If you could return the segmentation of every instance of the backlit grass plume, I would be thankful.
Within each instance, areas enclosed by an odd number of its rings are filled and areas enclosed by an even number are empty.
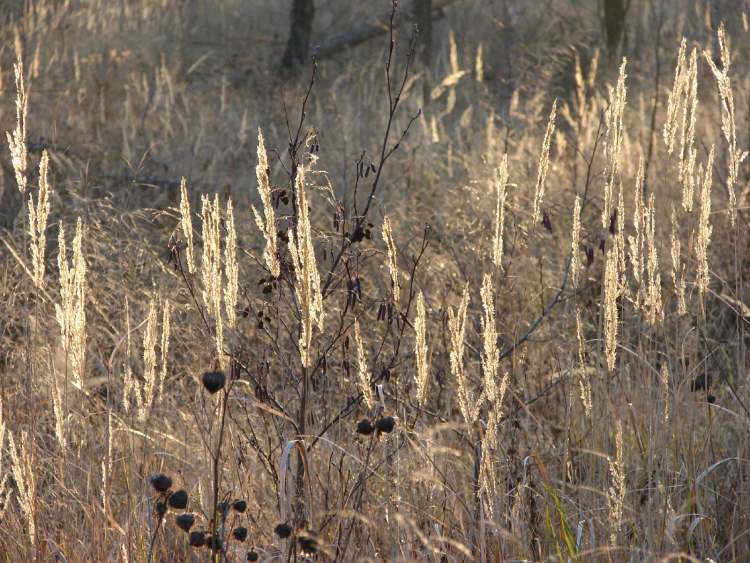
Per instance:
[[[73,253],[72,263],[68,263],[64,225],[60,223],[59,233],[58,258],[59,280],[61,302],[55,305],[56,316],[61,333],[63,345],[66,357],[66,369],[70,365],[73,384],[83,389],[86,353],[86,310],[85,306],[87,286],[86,279],[87,269],[82,247],[84,229],[82,219],[78,218],[72,246]]]
[[[449,309],[448,314],[448,328],[450,343],[450,355],[449,359],[451,372],[457,383],[457,395],[460,410],[467,425],[471,426],[476,421],[481,401],[475,401],[473,392],[465,372],[464,361],[464,343],[467,311],[469,302],[469,288],[468,283],[464,288],[461,301],[457,310]]]
[[[737,205],[736,186],[739,180],[740,165],[748,155],[748,151],[743,151],[739,148],[737,138],[736,116],[733,92],[729,73],[731,66],[731,58],[723,22],[718,28],[718,39],[721,68],[716,65],[712,56],[708,51],[704,51],[704,56],[715,78],[721,101],[721,129],[727,143],[728,155],[728,173],[726,181],[729,203],[728,209],[730,224],[734,226],[736,218]]]
[[[557,100],[554,100],[549,116],[547,126],[539,158],[538,167],[538,171],[533,205],[532,220],[532,224],[536,225],[539,221],[541,216],[541,208],[545,192],[546,179],[549,167],[549,158],[552,139],[555,130],[557,107]]]
[[[50,192],[48,175],[49,159],[47,151],[45,149],[40,160],[39,171],[39,187],[37,200],[35,204],[33,193],[29,193],[28,207],[29,223],[30,245],[33,273],[33,281],[35,286],[40,289],[44,286],[47,219],[50,211],[50,203],[49,198]]]
[[[258,140],[256,174],[259,194],[261,198],[263,215],[253,206],[252,210],[258,227],[264,235],[265,243],[263,254],[264,261],[269,271],[274,278],[278,277],[280,273],[280,267],[279,263],[275,212],[272,202],[268,162],[264,138],[261,130],[258,129]]]
[[[616,86],[610,89],[609,104],[605,112],[605,123],[606,127],[605,142],[605,154],[606,158],[604,204],[602,208],[602,229],[608,227],[614,204],[614,189],[620,178],[620,156],[624,134],[623,121],[627,90],[625,85],[626,77],[625,71],[627,63],[626,59],[623,59]]]
[[[311,351],[312,337],[314,326],[322,331],[324,324],[324,316],[320,280],[313,244],[305,182],[305,168],[301,165],[297,171],[296,184],[296,205],[298,216],[296,232],[290,229],[289,234],[289,248],[295,275],[295,282],[294,286],[301,326],[299,340],[299,346],[302,363],[305,367],[311,367],[312,359]]]
[[[494,183],[496,200],[495,225],[495,229],[493,243],[493,263],[498,269],[502,265],[504,238],[504,229],[506,198],[507,194],[506,189],[509,177],[508,168],[508,154],[504,155],[500,165],[497,170]]]
[[[180,189],[181,196],[180,203],[180,226],[185,239],[186,249],[185,254],[189,273],[192,274],[196,271],[194,246],[194,242],[190,204],[187,188],[187,182],[185,178],[181,178]]]
[[[27,148],[27,132],[26,125],[28,109],[28,101],[24,77],[24,67],[20,50],[17,45],[17,61],[14,65],[14,70],[16,90],[16,126],[13,133],[6,132],[6,137],[11,155],[11,159],[16,178],[18,190],[22,193],[26,192],[28,179],[27,172],[28,153]]]
[[[386,215],[383,221],[383,238],[386,244],[388,268],[391,283],[392,299],[397,312],[399,311],[400,297],[400,292],[399,273],[397,261],[397,253],[390,220]]]
[[[201,263],[202,291],[203,300],[208,314],[213,321],[216,359],[223,365],[224,359],[223,340],[223,325],[222,290],[223,286],[222,273],[221,238],[221,214],[218,193],[212,199],[206,195],[202,195],[202,209],[201,213],[202,225],[203,250]]]
[[[421,291],[417,294],[416,315],[414,323],[415,335],[416,380],[417,388],[417,401],[419,405],[424,405],[426,401],[429,384],[429,373],[427,339],[426,337],[427,329],[427,322],[424,297]]]

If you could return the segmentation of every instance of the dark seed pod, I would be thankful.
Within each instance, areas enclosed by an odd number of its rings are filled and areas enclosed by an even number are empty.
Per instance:
[[[205,532],[199,531],[194,531],[189,534],[189,545],[198,548],[204,546],[206,542],[206,537]]]
[[[244,513],[247,509],[247,505],[246,501],[242,500],[236,500],[232,503],[232,507],[236,512],[240,513]]]
[[[210,394],[214,394],[225,387],[226,378],[223,372],[219,371],[211,371],[203,374],[202,378],[202,382],[205,388]]]
[[[549,216],[547,212],[545,210],[543,213],[542,223],[545,228],[550,232],[553,232],[552,224]]]
[[[299,545],[302,552],[309,554],[313,554],[317,552],[318,548],[318,543],[317,539],[313,533],[309,532],[305,532],[299,535],[298,540]]]
[[[218,503],[217,507],[218,511],[222,516],[222,518],[226,518],[226,517],[229,512],[230,508],[230,505],[227,501],[223,501]]]
[[[244,542],[247,538],[248,534],[248,532],[247,528],[243,527],[238,527],[233,530],[233,535],[236,540],[240,542]]]
[[[160,501],[156,503],[155,509],[156,513],[158,516],[162,517],[166,514],[167,510],[167,505],[162,501]]]
[[[387,433],[391,433],[395,426],[395,419],[391,415],[387,417],[380,418],[376,421],[375,426],[379,432]]]
[[[171,488],[172,484],[172,479],[166,475],[161,473],[151,475],[150,480],[152,485],[155,490],[159,492],[164,492]]]
[[[168,503],[171,508],[178,509],[184,509],[187,507],[188,499],[188,495],[186,491],[182,489],[180,489],[169,496]]]
[[[277,525],[275,529],[275,533],[282,539],[288,538],[292,534],[292,529],[290,525],[286,523],[282,523]]]
[[[185,531],[185,532],[189,532],[193,525],[194,525],[195,519],[193,514],[185,513],[187,514],[181,514],[177,516],[175,521],[178,527]]]
[[[258,561],[259,557],[258,553],[253,550],[252,550],[247,553],[247,559],[249,562],[253,562]]]
[[[371,435],[374,429],[369,419],[366,418],[359,421],[357,425],[356,432],[363,435]]]
[[[594,250],[591,246],[587,246],[585,249],[586,256],[587,260],[587,264],[586,265],[587,267],[591,266],[594,260]]]

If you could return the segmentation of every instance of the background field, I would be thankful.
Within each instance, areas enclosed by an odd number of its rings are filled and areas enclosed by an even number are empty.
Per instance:
[[[0,164],[0,555],[7,561],[241,561],[250,560],[547,561],[747,561],[750,557],[748,327],[750,312],[747,191],[750,184],[749,3],[744,0],[629,0],[617,44],[609,44],[604,0],[455,0],[433,15],[431,61],[410,47],[415,27],[406,1],[388,25],[391,1],[317,0],[311,49],[380,15],[383,30],[361,44],[303,62],[292,75],[280,66],[289,33],[291,1],[41,0],[2,6],[0,129],[6,131]],[[190,547],[176,519],[192,513],[194,531],[221,538],[215,549]],[[211,395],[203,384],[204,372],[224,373],[224,387]],[[18,126],[18,87],[22,82],[29,110]],[[171,478],[170,492],[158,493],[152,481],[160,473]],[[179,508],[177,490],[188,492],[187,508]],[[222,507],[244,499],[246,511]]]

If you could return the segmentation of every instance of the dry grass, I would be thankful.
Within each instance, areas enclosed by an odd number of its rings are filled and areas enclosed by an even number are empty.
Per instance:
[[[623,62],[600,65],[598,13],[574,0],[539,3],[460,1],[435,23],[435,62],[425,70],[411,54],[408,29],[391,29],[392,52],[385,36],[307,69],[298,83],[280,82],[276,67],[286,28],[285,2],[228,2],[39,0],[4,18],[0,66],[4,97],[0,115],[7,137],[0,186],[0,549],[3,560],[244,561],[253,550],[261,560],[538,561],[746,561],[750,556],[748,326],[748,127],[747,2],[639,2]],[[315,33],[324,36],[389,7],[390,2],[359,5],[333,0],[319,4]]]

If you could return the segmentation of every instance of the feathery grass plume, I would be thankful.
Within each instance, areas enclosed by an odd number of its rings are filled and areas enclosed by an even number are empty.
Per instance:
[[[460,410],[467,425],[471,426],[476,420],[481,403],[481,399],[475,402],[465,374],[463,358],[464,350],[464,340],[466,324],[466,316],[469,300],[469,288],[468,283],[464,289],[460,304],[456,312],[450,307],[448,313],[448,323],[450,346],[450,367],[452,375],[456,378],[458,385],[457,392]]]
[[[605,113],[605,123],[606,127],[605,144],[606,165],[605,172],[605,184],[604,205],[602,211],[602,227],[606,229],[610,220],[613,204],[613,193],[615,184],[619,181],[620,161],[620,156],[624,132],[623,127],[623,119],[627,90],[625,85],[626,77],[625,70],[627,61],[624,57],[615,89],[610,88],[609,99],[609,105]]]
[[[626,297],[629,296],[629,289],[627,277],[626,254],[625,227],[624,229],[625,217],[625,211],[623,191],[622,185],[620,186],[618,198],[618,203],[616,212],[617,216],[616,223],[616,232],[614,242],[616,246],[618,259],[618,268],[620,291],[621,295]]]
[[[305,185],[305,168],[300,165],[296,179],[296,204],[298,216],[296,237],[293,230],[289,229],[289,248],[295,275],[295,292],[301,317],[301,326],[299,344],[302,365],[310,368],[312,364],[311,348],[313,327],[317,326],[318,330],[322,331],[324,319],[320,281],[314,250]]]
[[[626,490],[626,481],[624,459],[623,429],[621,420],[617,417],[615,425],[615,458],[609,457],[609,470],[611,481],[607,496],[610,526],[610,541],[612,545],[616,545],[618,536],[622,526],[623,509]]]
[[[645,176],[643,155],[641,153],[639,161],[633,195],[634,206],[633,219],[634,235],[629,235],[628,239],[630,250],[629,254],[630,258],[632,275],[637,285],[637,292],[634,300],[636,309],[640,308],[645,300],[644,293],[645,287],[644,270],[646,261],[644,257],[645,249],[646,213],[643,198],[644,174]]]
[[[701,180],[701,190],[699,200],[700,206],[699,219],[696,236],[696,255],[698,263],[696,283],[702,301],[708,288],[710,279],[710,274],[708,264],[708,247],[710,243],[712,234],[712,227],[710,222],[711,208],[711,198],[712,178],[714,155],[714,146],[712,145],[705,168],[701,175],[701,168],[699,167],[698,175]]]
[[[496,196],[495,231],[493,245],[493,263],[498,269],[502,263],[504,239],[504,223],[506,196],[507,195],[506,188],[509,179],[507,154],[505,154],[496,172],[495,186]]]
[[[238,294],[238,286],[239,272],[237,260],[237,241],[232,201],[228,199],[226,209],[226,226],[225,247],[224,251],[225,257],[225,268],[226,286],[224,290],[224,299],[227,322],[227,326],[231,329],[235,328],[237,319],[236,314]]]
[[[667,423],[669,419],[669,370],[665,361],[662,365],[659,376],[660,382],[661,393],[663,404],[663,422]]]
[[[143,340],[144,385],[142,390],[138,390],[136,394],[138,405],[138,417],[140,421],[144,421],[147,417],[151,406],[155,399],[156,390],[158,389],[158,378],[156,366],[157,361],[156,356],[156,347],[158,332],[157,328],[158,319],[155,299],[151,298],[149,302],[146,329],[144,333]]]
[[[693,210],[694,198],[694,169],[696,160],[695,137],[695,128],[698,102],[697,85],[697,49],[693,48],[686,76],[685,93],[685,99],[682,122],[682,134],[679,172],[678,176],[683,185],[682,202],[684,209],[689,212]]]
[[[12,164],[15,174],[18,188],[21,193],[26,193],[28,179],[27,172],[28,155],[27,150],[27,131],[26,127],[28,104],[24,78],[24,67],[20,48],[17,43],[16,49],[17,61],[14,65],[15,82],[17,94],[16,101],[16,126],[13,133],[6,132],[7,143],[10,151]]]
[[[86,265],[82,250],[83,224],[80,216],[77,221],[76,231],[73,242],[73,253],[72,264],[68,263],[64,226],[60,222],[58,262],[61,303],[55,304],[56,318],[60,327],[66,358],[66,365],[69,361],[72,368],[73,384],[81,390],[83,387],[85,361],[86,319],[85,305],[86,289]]]
[[[481,356],[482,369],[484,376],[484,384],[486,396],[491,403],[495,402],[498,389],[496,379],[499,363],[499,351],[497,347],[497,335],[494,300],[495,296],[491,274],[486,273],[483,277],[482,286],[480,292],[483,312],[482,321],[483,345]]]
[[[532,224],[537,224],[541,216],[541,206],[544,198],[546,178],[549,167],[549,156],[551,143],[555,128],[557,105],[557,99],[555,99],[552,106],[543,142],[538,164],[538,171],[532,216]]]
[[[614,369],[617,355],[617,338],[619,326],[618,300],[620,287],[619,283],[618,262],[617,250],[613,247],[608,250],[606,261],[604,281],[604,293],[603,297],[605,354],[608,368],[611,372]]]
[[[426,326],[427,324],[424,297],[421,290],[417,296],[416,311],[416,317],[414,322],[415,336],[416,379],[417,389],[417,403],[422,406],[426,403],[429,380],[428,349],[426,340]]]
[[[646,218],[646,264],[647,288],[646,296],[647,320],[653,327],[663,320],[663,314],[661,294],[661,275],[659,269],[657,247],[656,249],[655,230],[656,216],[655,203],[655,197],[653,193],[650,194]]]
[[[66,418],[63,397],[63,385],[60,381],[60,377],[54,369],[52,375],[52,384],[50,387],[52,401],[54,421],[54,433],[61,451],[65,452],[66,444],[65,420]],[[2,491],[0,486],[0,499]]]
[[[167,374],[167,364],[169,348],[169,343],[171,328],[171,306],[169,301],[165,299],[162,315],[162,327],[160,371],[157,400],[161,401],[163,397],[163,387]]]
[[[481,438],[481,456],[479,466],[479,494],[483,501],[491,518],[498,512],[500,501],[503,497],[503,493],[498,490],[498,482],[495,464],[498,457],[497,453],[498,441],[498,425],[501,415],[501,396],[504,392],[496,394],[496,402],[488,408],[486,429]],[[507,384],[508,376],[506,372],[503,381]]]
[[[393,301],[396,311],[399,311],[400,295],[399,275],[397,261],[397,251],[393,237],[391,223],[389,218],[385,215],[383,222],[382,232],[384,241],[386,243],[387,251],[388,268],[391,284]]]
[[[484,82],[484,71],[483,50],[483,46],[480,42],[476,50],[475,63],[475,78],[477,82]]]
[[[451,74],[456,74],[460,72],[460,68],[459,64],[457,43],[456,41],[455,34],[452,29],[449,33],[449,59],[451,70]]]
[[[576,90],[575,100],[577,113],[580,115],[585,108],[586,104],[586,83],[583,74],[580,57],[577,49],[574,54],[575,55],[574,60],[575,65],[574,72],[574,78]]]
[[[156,300],[152,298],[149,303],[149,309],[146,320],[146,328],[143,338],[144,384],[142,389],[133,386],[132,375],[126,369],[126,379],[130,379],[129,387],[134,388],[138,410],[138,417],[140,421],[146,420],[153,405],[160,401],[163,391],[163,385],[167,372],[167,363],[171,325],[170,302],[165,300],[162,313],[162,324],[160,362],[160,367],[157,371],[157,354],[156,349],[158,337],[158,317]],[[129,328],[129,311],[127,323]],[[126,398],[128,393],[124,391]]]
[[[202,278],[202,296],[209,315],[214,321],[214,334],[217,359],[222,368],[224,364],[223,343],[222,289],[221,248],[221,237],[220,230],[221,220],[219,199],[217,193],[212,201],[208,196],[202,195],[202,209],[201,213],[202,223],[203,251],[201,264]]]
[[[266,266],[273,277],[277,278],[280,274],[280,266],[278,258],[278,252],[275,211],[272,203],[267,154],[263,134],[259,127],[258,134],[258,163],[256,167],[256,175],[258,186],[258,190],[263,206],[263,217],[253,205],[252,209],[258,229],[264,234],[266,242],[263,255]]]
[[[735,225],[737,202],[735,190],[735,185],[739,180],[739,173],[740,165],[749,153],[738,148],[736,126],[734,99],[729,74],[731,63],[730,53],[726,40],[724,25],[722,22],[718,30],[718,39],[722,69],[718,68],[709,52],[704,51],[704,56],[716,80],[721,100],[722,131],[728,146],[728,164],[729,168],[726,181],[729,198],[729,207],[728,211],[731,225]]]
[[[36,465],[33,453],[33,442],[29,444],[29,437],[25,431],[20,434],[19,446],[17,446],[12,433],[8,432],[9,451],[11,459],[11,471],[16,486],[18,503],[26,519],[28,536],[32,546],[35,546],[36,536],[36,506],[37,500]]]
[[[44,149],[39,166],[39,190],[38,199],[35,206],[33,194],[29,193],[28,207],[30,242],[30,249],[32,258],[33,276],[34,285],[39,289],[43,288],[45,271],[46,234],[47,220],[50,209],[48,174],[49,160],[48,153]]]
[[[372,409],[375,403],[373,392],[370,383],[370,373],[366,355],[365,345],[362,341],[358,318],[354,320],[354,338],[357,356],[357,370],[359,387],[364,399],[366,405],[368,409]]]
[[[571,242],[571,271],[570,271],[572,283],[574,288],[578,288],[578,280],[580,268],[579,248],[580,244],[581,220],[581,200],[579,195],[577,194],[574,202],[573,219]]]
[[[679,111],[686,84],[686,40],[683,36],[679,47],[675,69],[673,86],[669,94],[666,109],[666,116],[662,131],[665,144],[669,155],[673,153],[675,147],[678,129],[678,125]]]
[[[580,394],[581,402],[584,408],[585,415],[590,419],[592,415],[592,399],[591,386],[587,374],[585,360],[585,343],[580,315],[580,310],[576,306],[576,331],[578,346],[578,362],[579,366],[578,373],[578,381],[580,389]]]
[[[693,205],[694,180],[693,173],[696,155],[694,144],[695,136],[695,125],[698,101],[697,92],[697,49],[693,49],[689,61],[686,57],[686,41],[683,36],[678,54],[673,87],[669,95],[667,105],[667,114],[663,130],[663,136],[669,156],[673,154],[679,131],[680,143],[678,178],[682,185],[682,204],[686,211],[692,211]]]
[[[685,265],[682,261],[681,254],[681,244],[679,236],[679,229],[676,215],[676,211],[673,207],[671,217],[672,230],[671,233],[671,254],[672,266],[671,275],[677,299],[677,311],[679,315],[683,315],[687,313],[687,308],[685,294]]]
[[[185,238],[186,246],[186,258],[189,273],[192,274],[196,271],[194,248],[194,243],[191,212],[186,179],[182,177],[180,187],[181,192],[180,207],[180,223],[181,229]]]

